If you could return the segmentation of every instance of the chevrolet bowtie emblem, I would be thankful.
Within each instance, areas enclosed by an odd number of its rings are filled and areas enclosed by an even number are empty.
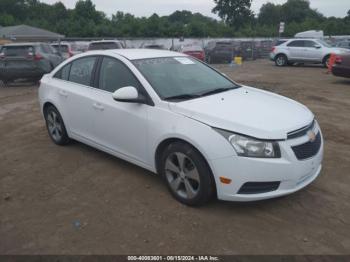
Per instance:
[[[312,142],[314,142],[316,139],[316,135],[314,131],[311,130],[307,132],[308,138],[309,136],[309,141]]]

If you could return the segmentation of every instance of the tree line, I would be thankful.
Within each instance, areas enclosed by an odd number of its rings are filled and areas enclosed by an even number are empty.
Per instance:
[[[283,36],[288,37],[292,36],[297,32],[315,29],[324,31],[326,35],[350,35],[350,9],[345,18],[326,17],[318,11],[311,8],[308,0],[289,0],[284,4],[265,3],[258,14],[254,14],[251,9],[251,0],[213,0],[216,5],[212,11],[220,17],[220,21],[210,17],[188,11],[176,11],[168,16],[161,16],[154,14],[149,17],[137,17],[131,14],[118,11],[110,17],[97,9],[91,0],[81,0],[77,1],[74,9],[68,9],[61,1],[51,5],[35,0],[0,0],[0,26],[7,26],[25,24],[42,28],[62,34],[68,37],[274,37],[278,36],[278,26],[281,21],[286,22],[286,30]]]

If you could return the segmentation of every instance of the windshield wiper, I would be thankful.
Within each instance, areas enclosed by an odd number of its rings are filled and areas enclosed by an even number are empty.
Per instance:
[[[201,96],[202,95],[192,94],[182,94],[180,95],[172,96],[164,98],[164,100],[183,100],[197,98]]]
[[[219,93],[225,92],[231,90],[238,88],[236,87],[231,87],[227,88],[227,87],[225,88],[219,88],[205,92],[200,94],[200,96],[206,96]]]

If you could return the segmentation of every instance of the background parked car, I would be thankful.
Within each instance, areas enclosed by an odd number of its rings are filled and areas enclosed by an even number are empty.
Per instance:
[[[350,78],[350,53],[347,54],[337,55],[335,60],[335,64],[333,65],[332,70],[333,75],[337,76],[342,77]]]
[[[60,42],[62,43],[55,43],[50,45],[65,59],[67,59],[77,54],[78,54],[82,52],[78,51],[77,45],[74,43],[64,42]]]
[[[337,43],[336,46],[337,47],[343,48],[350,49],[350,40],[345,40],[347,41],[342,41]]]
[[[162,50],[166,50],[165,46],[160,44],[147,44],[145,45],[143,44],[142,43],[141,48],[148,49],[155,49]]]
[[[88,50],[100,50],[117,49],[123,49],[124,47],[123,43],[121,41],[115,40],[103,40],[101,41],[94,41],[89,44]]]
[[[338,48],[333,47],[324,41],[317,39],[291,39],[287,41],[278,45],[273,48],[270,54],[270,59],[274,61],[277,66],[284,66],[288,64],[292,65],[294,63],[305,63],[324,64],[325,67],[328,67],[329,60],[331,53],[338,54],[348,51],[346,49]]]
[[[238,44],[231,41],[217,41],[219,42],[211,41],[213,42],[209,42],[205,48],[205,53],[206,59],[208,63],[222,63],[222,62],[226,63],[230,63],[235,55]]]
[[[255,60],[260,56],[259,51],[256,46],[254,41],[243,41],[239,43],[239,47],[237,49],[236,47],[237,53],[236,55],[240,56],[244,59],[242,60]]]
[[[50,72],[59,64],[64,60],[49,44],[43,43],[18,43],[16,44],[7,44],[3,46],[0,52],[0,79],[5,83],[19,79],[27,79],[37,81],[45,74]]]
[[[183,46],[179,51],[186,54],[196,58],[202,61],[205,61],[205,54],[204,50],[201,46],[195,45],[191,45],[189,46]]]

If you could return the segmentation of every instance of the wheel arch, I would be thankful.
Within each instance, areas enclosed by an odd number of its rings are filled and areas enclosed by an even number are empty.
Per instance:
[[[288,60],[289,60],[287,55],[285,54],[286,53],[280,52],[276,54],[274,58],[275,61],[277,58],[277,57],[282,55],[286,57],[287,59]]]
[[[322,59],[322,63],[325,63],[327,58],[331,56],[331,53],[329,53],[325,55],[324,56]]]
[[[217,196],[217,190],[216,181],[213,174],[212,169],[208,161],[203,153],[195,146],[191,143],[182,138],[174,137],[170,137],[161,141],[158,145],[156,149],[154,157],[156,173],[160,175],[160,162],[161,156],[165,149],[171,144],[177,142],[181,142],[189,145],[201,155],[209,169],[213,186],[215,196],[216,194]]]
[[[57,109],[57,105],[56,107],[55,104],[50,101],[47,101],[43,104],[42,111],[45,116],[46,111],[49,106],[52,106],[56,108],[56,110],[58,110],[60,112],[58,108]]]

